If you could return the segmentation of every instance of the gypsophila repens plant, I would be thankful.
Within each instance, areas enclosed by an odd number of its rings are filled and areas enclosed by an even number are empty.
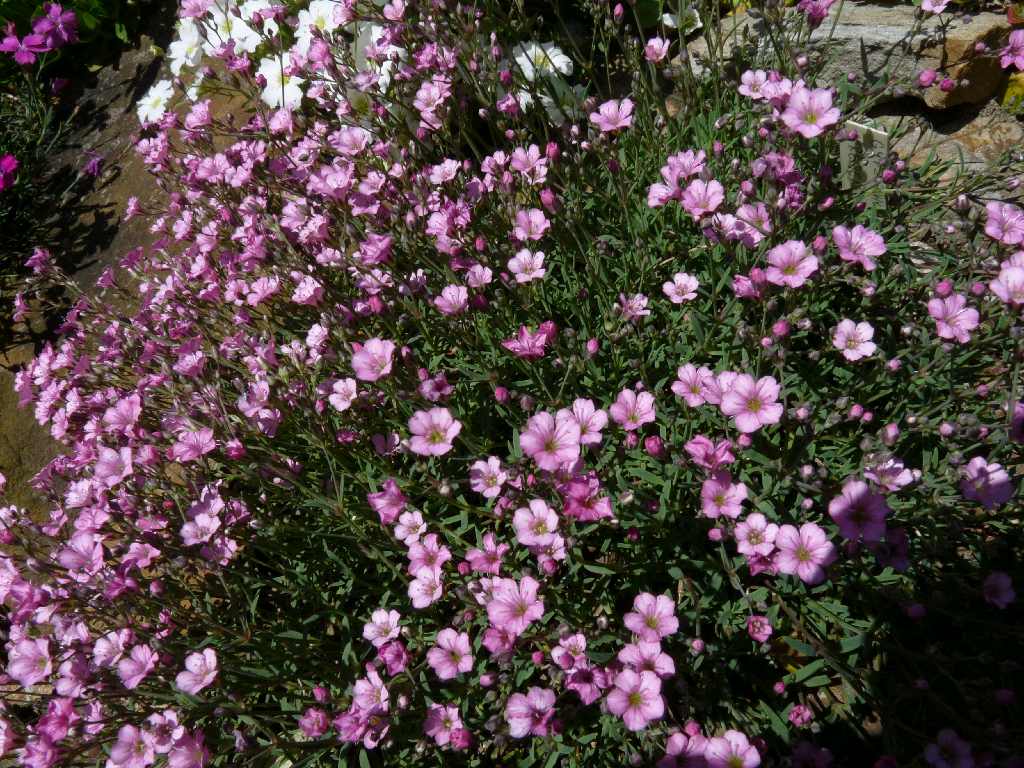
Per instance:
[[[868,96],[856,83],[829,84],[768,52],[739,78],[677,58],[686,34],[674,18],[643,21],[629,7],[595,4],[544,15],[514,3],[312,1],[306,5],[185,0],[169,58],[174,76],[141,100],[139,151],[164,195],[129,203],[127,216],[149,216],[157,243],[125,254],[17,381],[20,398],[68,449],[36,478],[53,505],[44,521],[5,508],[0,595],[10,618],[6,669],[12,693],[0,724],[0,750],[25,766],[626,766],[1020,765],[1019,651],[1021,390],[1024,223],[1017,157],[985,175],[947,180],[938,162],[914,169],[891,157],[866,184],[843,185],[838,159]],[[669,69],[685,92],[683,108],[670,117],[664,99]],[[806,8],[791,8],[792,28],[808,24]]]

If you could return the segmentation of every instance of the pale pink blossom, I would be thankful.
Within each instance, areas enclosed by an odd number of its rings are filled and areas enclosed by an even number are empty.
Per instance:
[[[579,441],[581,445],[601,444],[602,439],[602,430],[607,426],[608,416],[605,411],[596,407],[591,399],[579,398],[573,402],[571,412],[580,429],[580,437]]]
[[[371,614],[371,620],[364,625],[362,634],[365,639],[371,642],[375,648],[380,648],[388,642],[395,639],[399,636],[401,615],[396,610],[378,609]]]
[[[516,282],[522,284],[543,278],[546,273],[544,266],[545,254],[540,251],[532,252],[528,249],[521,249],[508,261],[507,266],[510,272],[514,275]]]
[[[614,132],[631,126],[634,105],[631,99],[626,98],[621,100],[610,100],[603,103],[599,106],[597,111],[589,115],[590,122],[594,124],[601,132]]]
[[[814,585],[823,581],[825,576],[825,568],[835,560],[836,553],[824,530],[814,523],[805,523],[798,529],[791,525],[784,525],[780,527],[775,539],[776,552],[774,560],[779,571],[786,574],[797,575],[803,582]]]
[[[438,633],[434,646],[427,651],[427,662],[437,675],[440,680],[448,680],[454,678],[460,674],[472,670],[473,666],[473,657],[468,634],[447,627]]]
[[[580,426],[570,411],[562,409],[555,416],[546,411],[536,414],[529,419],[525,430],[521,433],[519,442],[524,454],[533,459],[542,470],[554,471],[565,464],[579,459],[581,434]]]
[[[352,356],[351,363],[356,378],[363,381],[376,381],[386,376],[391,372],[394,352],[396,348],[395,342],[378,338],[371,338],[361,345],[356,345]]]
[[[673,303],[678,304],[692,300],[696,298],[699,285],[698,279],[684,272],[679,272],[674,275],[672,281],[665,282],[663,285],[663,292],[669,299]]]
[[[469,477],[471,489],[490,499],[495,498],[501,494],[502,487],[508,478],[508,474],[503,470],[499,457],[491,456],[485,461],[476,461],[470,468]]]
[[[559,523],[558,517],[554,510],[542,499],[533,499],[528,502],[528,506],[516,509],[513,518],[513,526],[516,532],[517,541],[527,547],[543,547],[552,543],[556,537]]]
[[[876,344],[872,340],[874,333],[874,328],[867,322],[856,323],[848,319],[843,319],[833,331],[833,346],[842,352],[844,358],[850,361],[856,361],[873,355],[877,348]]]
[[[883,255],[887,249],[883,238],[877,233],[860,225],[855,225],[852,229],[842,226],[833,227],[832,238],[838,250],[840,258],[845,261],[858,263],[867,271],[873,271],[877,265],[873,258]]]
[[[771,249],[768,253],[768,260],[769,266],[765,273],[767,281],[772,284],[794,288],[798,288],[805,284],[809,277],[818,271],[818,259],[808,251],[807,245],[800,241],[790,240]]]
[[[723,394],[720,407],[723,414],[732,417],[739,432],[748,433],[755,432],[763,426],[778,423],[783,413],[783,405],[777,402],[781,390],[779,384],[773,377],[767,376],[756,380],[748,374],[741,374],[735,378],[729,390]]]
[[[683,192],[681,202],[685,210],[696,220],[717,210],[724,200],[724,187],[716,180],[705,181],[701,179],[695,179],[689,183]]]
[[[509,728],[509,735],[513,738],[521,738],[531,735],[541,737],[548,735],[550,729],[549,722],[554,717],[556,696],[552,690],[536,687],[531,687],[526,694],[517,693],[510,695],[504,711],[504,716]]]
[[[702,514],[706,517],[713,519],[723,516],[735,519],[742,513],[742,503],[747,499],[748,491],[744,483],[733,483],[731,475],[727,472],[722,471],[716,473],[703,482],[701,492]]]
[[[953,294],[943,298],[936,297],[928,301],[927,306],[929,314],[936,322],[936,331],[939,338],[954,340],[961,344],[966,343],[970,340],[970,332],[979,326],[979,314],[977,310],[967,306],[967,299],[962,294]]]
[[[654,397],[650,392],[642,391],[638,393],[630,389],[624,389],[619,394],[615,402],[609,407],[609,414],[613,420],[627,431],[634,431],[646,424],[654,421],[656,417],[655,401]]]
[[[538,596],[539,583],[530,576],[524,576],[518,582],[514,579],[496,578],[493,583],[490,599],[487,604],[488,619],[493,627],[514,636],[521,634],[530,624],[543,616],[545,603]]]
[[[678,631],[679,623],[675,615],[675,604],[669,597],[659,594],[641,593],[634,598],[633,610],[625,615],[623,621],[624,625],[642,640],[649,642],[658,642],[663,638],[674,634]]]
[[[185,659],[185,669],[176,676],[175,684],[178,689],[190,694],[195,695],[213,683],[218,673],[218,663],[216,653],[213,648],[206,648],[201,652],[190,653]]]
[[[447,408],[436,407],[425,411],[417,411],[409,420],[408,424],[412,437],[410,441],[410,450],[414,453],[426,456],[440,456],[449,452],[453,446],[453,441],[460,432],[462,425],[458,420],[454,419]]]
[[[829,127],[837,123],[841,115],[840,111],[833,106],[831,90],[825,89],[809,89],[801,84],[793,88],[786,107],[781,116],[783,121],[789,129],[809,139],[819,136]]]
[[[465,286],[449,285],[442,290],[441,294],[434,299],[434,305],[442,314],[451,316],[461,314],[467,310],[469,298],[468,290]]]
[[[613,689],[608,694],[606,699],[609,712],[622,718],[625,725],[631,731],[643,730],[651,721],[659,719],[664,715],[664,702],[661,696],[661,683],[659,677],[650,671],[636,672],[631,669],[625,669],[616,675]]]

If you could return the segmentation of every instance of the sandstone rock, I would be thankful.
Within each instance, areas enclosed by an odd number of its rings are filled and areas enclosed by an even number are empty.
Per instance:
[[[913,90],[931,108],[946,108],[961,104],[981,104],[993,97],[1007,77],[994,57],[975,54],[975,44],[983,43],[994,49],[1002,44],[1010,29],[1005,15],[986,12],[966,17],[949,13],[927,16],[920,23],[920,31],[911,36],[918,23],[914,6],[846,2],[833,5],[829,16],[811,35],[812,48],[824,57],[825,65],[821,75],[821,81],[833,83],[852,74],[871,82],[884,77],[885,83],[911,85],[921,69],[936,69],[959,83],[948,93],[935,86],[923,91]],[[744,11],[723,20],[724,48],[728,56],[743,39],[758,41],[758,45],[767,46],[771,38],[763,30],[763,21]],[[690,54],[703,59],[708,55],[708,43],[702,36],[688,45]]]

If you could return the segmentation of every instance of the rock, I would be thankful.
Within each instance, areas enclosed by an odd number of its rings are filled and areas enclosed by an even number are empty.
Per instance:
[[[1006,151],[1024,147],[1024,125],[993,101],[980,110],[971,109],[952,120],[930,125],[926,119],[891,116],[880,116],[875,120],[892,133],[909,128],[905,134],[891,145],[891,149],[913,165],[922,163],[933,151],[939,159],[956,162],[959,166],[952,171],[975,170],[999,159]]]
[[[931,108],[947,108],[962,104],[981,104],[993,97],[1007,78],[995,57],[975,54],[975,46],[981,42],[993,49],[1002,45],[1010,29],[1005,15],[987,12],[964,17],[952,14],[929,15],[921,20],[919,32],[911,38],[911,33],[918,24],[918,10],[913,6],[846,2],[833,5],[829,16],[811,35],[812,48],[825,58],[819,80],[833,84],[851,74],[869,81],[883,79],[886,84],[905,84]],[[730,56],[738,43],[746,39],[768,46],[770,38],[763,31],[763,22],[745,11],[722,20],[725,53]],[[936,69],[959,84],[947,94],[936,85],[923,91],[916,87],[916,76],[922,69]],[[709,46],[702,36],[688,45],[690,55],[706,58]]]

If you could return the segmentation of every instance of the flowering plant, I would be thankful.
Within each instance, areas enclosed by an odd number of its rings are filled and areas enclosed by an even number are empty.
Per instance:
[[[670,118],[661,91],[679,33],[644,41],[620,8],[593,7],[585,44],[604,58],[584,58],[580,38],[499,3],[313,1],[294,14],[274,3],[185,0],[181,7],[180,84],[157,85],[141,105],[139,151],[166,194],[166,203],[131,201],[128,215],[151,215],[157,242],[101,276],[101,298],[79,301],[62,326],[64,336],[18,375],[19,394],[69,451],[39,474],[53,510],[43,522],[7,507],[2,532],[14,554],[0,562],[0,597],[10,613],[7,672],[31,707],[0,719],[0,744],[26,765],[146,766],[380,764],[737,766],[829,764],[835,752],[865,760],[960,755],[1019,760],[1007,713],[1014,693],[991,680],[950,676],[949,659],[965,659],[964,638],[935,636],[952,606],[987,628],[977,660],[993,671],[1014,663],[1014,565],[1021,551],[1014,457],[1024,436],[1019,325],[1024,296],[1024,217],[1011,158],[1004,171],[939,187],[942,168],[888,161],[881,178],[844,190],[834,166],[867,94],[854,82],[830,88],[787,60],[757,60],[741,77],[688,71],[685,110]],[[218,118],[213,93],[244,99],[246,119]],[[970,692],[973,710],[949,707],[948,690]],[[886,737],[872,740],[863,724],[882,719]]]

